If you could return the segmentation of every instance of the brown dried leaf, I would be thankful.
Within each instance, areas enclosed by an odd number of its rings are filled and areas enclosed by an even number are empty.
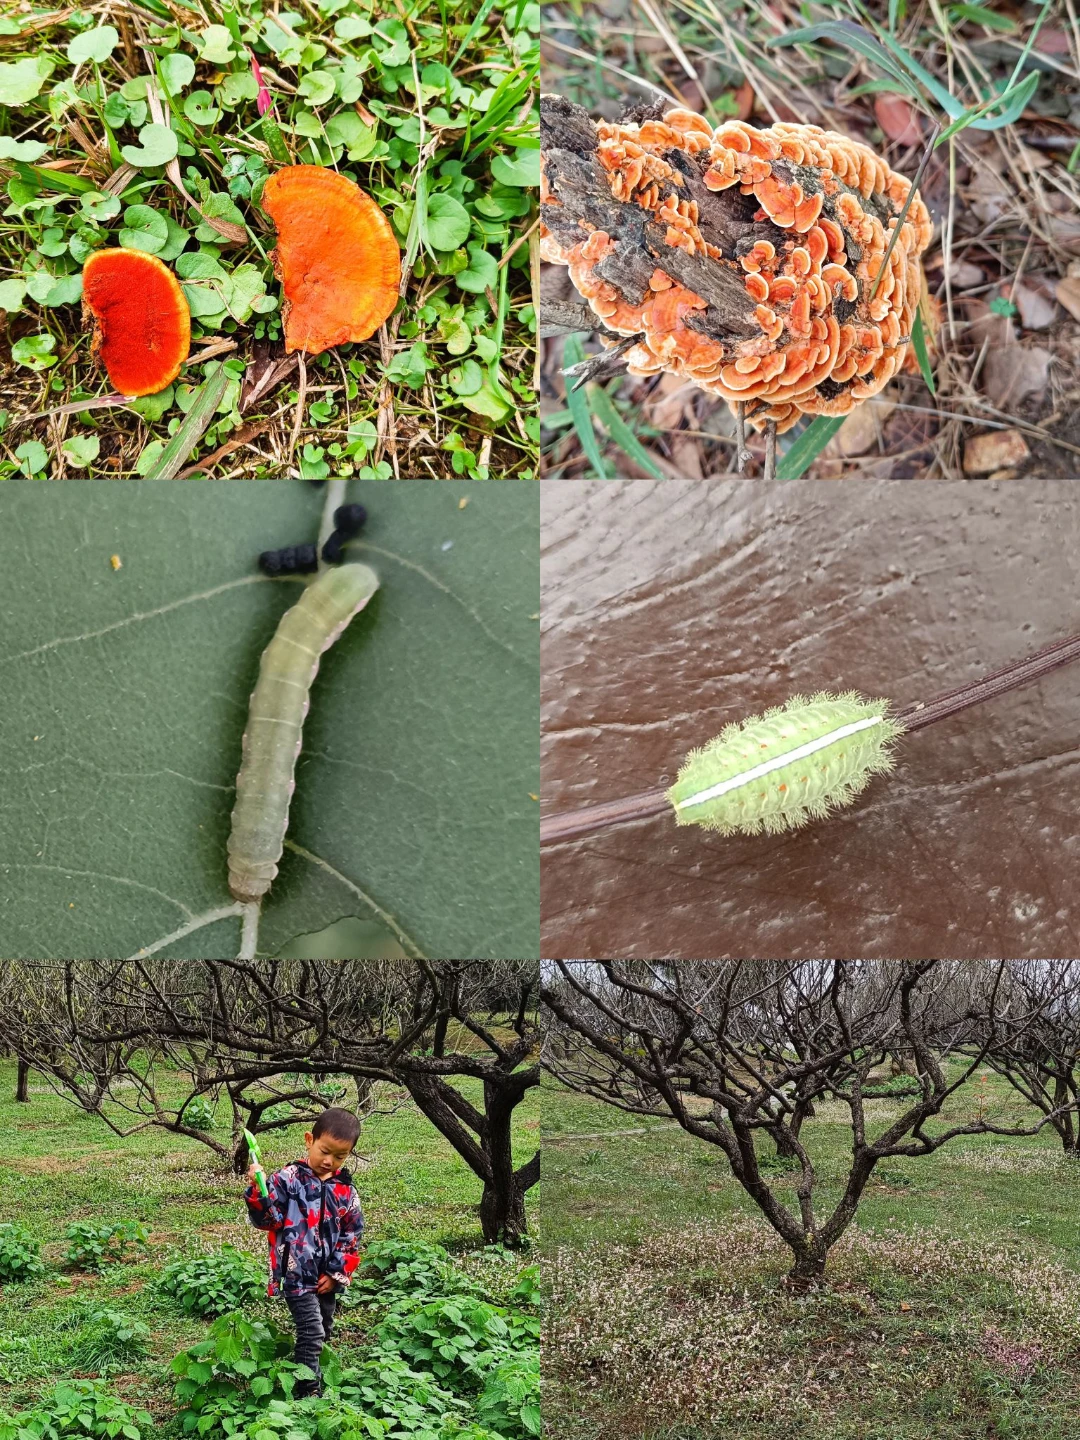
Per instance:
[[[898,95],[885,93],[875,96],[874,107],[875,117],[882,130],[889,139],[899,144],[916,145],[922,141],[922,132],[916,112],[907,100]]]

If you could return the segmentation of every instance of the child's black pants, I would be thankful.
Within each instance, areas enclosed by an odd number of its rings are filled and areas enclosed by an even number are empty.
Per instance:
[[[296,1329],[295,1362],[309,1366],[318,1378],[314,1381],[299,1380],[294,1391],[297,1398],[314,1393],[321,1393],[321,1376],[319,1358],[323,1345],[330,1340],[338,1299],[336,1292],[323,1294],[308,1292],[300,1296],[285,1296]]]

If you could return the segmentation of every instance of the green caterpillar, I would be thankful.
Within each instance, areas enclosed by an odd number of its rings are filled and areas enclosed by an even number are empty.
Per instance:
[[[306,588],[297,603],[283,615],[273,638],[262,654],[258,679],[250,700],[249,717],[242,744],[243,759],[236,783],[236,798],[228,843],[229,887],[234,897],[246,903],[259,900],[268,890],[277,872],[287,826],[296,762],[302,745],[302,728],[309,706],[309,692],[322,655],[378,590],[377,574],[364,564],[347,564],[321,572]]]
[[[868,700],[851,691],[838,695],[822,691],[809,697],[799,696],[746,721],[729,725],[713,740],[688,755],[667,795],[679,824],[697,824],[724,834],[777,833],[797,828],[850,803],[876,773],[888,772],[894,763],[890,748],[904,727],[888,715],[888,700]]]

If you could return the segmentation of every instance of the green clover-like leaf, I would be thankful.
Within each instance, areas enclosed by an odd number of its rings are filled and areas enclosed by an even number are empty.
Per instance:
[[[100,439],[95,435],[74,435],[65,440],[61,448],[71,465],[75,468],[85,468],[92,464],[98,457],[100,449]]]
[[[80,33],[73,37],[66,48],[66,54],[69,61],[77,65],[90,61],[94,61],[100,64],[108,60],[120,39],[118,31],[112,25],[104,25]]]
[[[361,160],[367,157],[376,144],[376,131],[365,125],[354,110],[345,110],[331,117],[326,123],[326,133],[332,144],[346,146],[348,160]]]
[[[39,94],[54,65],[42,55],[6,64],[0,64],[0,104],[15,106],[25,105]]]
[[[486,288],[494,288],[498,279],[498,267],[494,257],[481,246],[475,243],[468,244],[469,264],[468,268],[456,275],[456,283],[463,290],[471,293],[482,294]]]
[[[32,163],[47,153],[48,146],[43,142],[33,140],[17,141],[7,136],[0,136],[0,159],[12,159]]]
[[[208,63],[218,66],[228,65],[236,56],[232,48],[230,31],[223,25],[211,24],[202,32],[200,50],[201,58]]]
[[[212,125],[221,117],[222,111],[213,105],[211,93],[202,89],[192,92],[187,96],[184,102],[184,116],[193,123],[199,125]]]
[[[26,293],[26,286],[21,280],[15,279],[0,281],[0,309],[10,313],[14,313],[24,308],[23,304]]]
[[[325,104],[334,97],[335,90],[335,77],[322,69],[310,72],[302,78],[297,89],[307,99],[310,105],[317,107]]]
[[[155,255],[165,247],[169,233],[166,217],[148,206],[137,204],[127,207],[124,213],[124,226],[119,233],[120,244],[124,247]]]
[[[137,168],[150,168],[163,165],[175,158],[178,152],[178,138],[170,128],[156,123],[152,123],[142,127],[139,133],[140,146],[125,145],[121,147],[121,154],[128,163]]]
[[[188,86],[195,75],[195,62],[188,55],[178,52],[172,52],[163,56],[160,62],[161,76],[166,89],[170,95],[175,95]]]
[[[513,158],[499,154],[493,158],[491,168],[493,177],[504,185],[523,187],[540,185],[540,149],[526,149]]]
[[[43,471],[48,461],[48,453],[44,446],[38,441],[31,440],[23,443],[15,450],[15,454],[19,461],[24,474],[29,477]]]
[[[83,284],[81,273],[55,277],[53,283],[42,299],[41,303],[47,306],[54,306],[77,303],[82,297]]]
[[[471,228],[471,219],[464,206],[450,195],[436,192],[428,201],[428,237],[432,246],[440,250],[454,250],[465,243]]]
[[[82,194],[80,198],[81,207],[86,215],[97,222],[105,221],[114,217],[119,214],[122,207],[121,202],[115,195],[99,192],[88,191]]]

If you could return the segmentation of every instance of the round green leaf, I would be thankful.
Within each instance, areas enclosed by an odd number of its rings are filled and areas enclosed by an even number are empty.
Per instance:
[[[332,144],[346,146],[349,160],[362,160],[371,152],[376,142],[376,132],[362,122],[358,114],[352,110],[345,110],[331,117],[326,123],[326,133]]]
[[[298,88],[300,94],[304,95],[312,106],[319,106],[325,104],[333,97],[335,90],[335,81],[333,76],[322,70],[309,72],[300,82]]]
[[[270,313],[277,308],[278,302],[277,297],[265,293],[255,297],[251,302],[251,309],[257,313],[262,314]]]
[[[189,85],[195,74],[195,63],[188,55],[177,52],[172,52],[163,56],[160,62],[160,68],[163,82],[167,91],[173,96]]]
[[[66,52],[68,60],[77,65],[90,61],[95,61],[100,64],[108,59],[119,42],[119,32],[109,24],[77,34],[68,44]]]
[[[27,476],[31,476],[44,470],[48,460],[48,453],[43,445],[37,441],[32,440],[22,443],[14,452],[20,463],[20,467]]]
[[[0,65],[0,103],[12,106],[23,106],[38,95],[53,68],[52,62],[40,56]]]
[[[78,274],[57,277],[42,301],[43,305],[52,306],[76,303],[82,298],[82,275]]]
[[[46,268],[39,268],[27,274],[25,279],[26,289],[31,298],[41,304],[52,288],[54,281],[52,274]]]
[[[463,245],[470,232],[471,222],[468,213],[458,200],[446,194],[436,192],[428,201],[428,238],[433,247],[440,250],[454,250]]]
[[[211,24],[202,33],[200,51],[202,59],[208,63],[219,66],[228,65],[235,57],[231,45],[231,34],[224,25]]]
[[[41,158],[48,151],[48,146],[43,142],[33,140],[17,141],[7,136],[0,136],[0,159],[13,159],[31,163]]]
[[[0,282],[0,309],[12,313],[22,310],[26,291],[25,283],[17,279],[9,279]]]
[[[211,93],[201,89],[193,92],[184,100],[184,116],[193,123],[200,125],[212,125],[219,119],[222,113],[220,109],[213,106]]]
[[[70,464],[76,468],[86,468],[98,457],[100,448],[100,439],[95,435],[73,435],[66,440],[61,447]]]
[[[80,196],[80,203],[83,210],[90,218],[96,221],[105,221],[114,217],[119,213],[122,207],[119,198],[114,195],[100,192],[87,191]]]
[[[156,254],[164,248],[169,238],[169,229],[166,217],[147,206],[138,204],[127,207],[124,213],[124,226],[119,233],[120,244],[126,248]]]
[[[163,390],[151,395],[140,397],[130,402],[129,407],[148,421],[155,422],[167,411],[173,402],[175,391],[175,386],[171,384]]]
[[[174,222],[171,216],[165,216],[168,232],[168,237],[163,248],[157,252],[158,258],[167,262],[177,259],[185,248],[190,238],[190,232],[183,227]]]
[[[166,126],[152,123],[142,127],[139,133],[140,146],[124,145],[121,149],[121,154],[128,163],[137,168],[147,168],[163,165],[175,158],[178,152],[178,141],[176,135]]]
[[[503,420],[509,413],[511,407],[498,396],[488,381],[486,381],[475,394],[462,396],[462,402],[469,410],[488,417],[497,422]]]
[[[481,246],[471,242],[468,247],[469,267],[456,275],[456,283],[462,290],[473,293],[482,294],[486,288],[494,288],[498,279],[498,269],[496,260]]]
[[[498,181],[508,186],[540,186],[540,149],[526,149],[513,158],[501,154],[494,157],[491,168],[493,177]]]

